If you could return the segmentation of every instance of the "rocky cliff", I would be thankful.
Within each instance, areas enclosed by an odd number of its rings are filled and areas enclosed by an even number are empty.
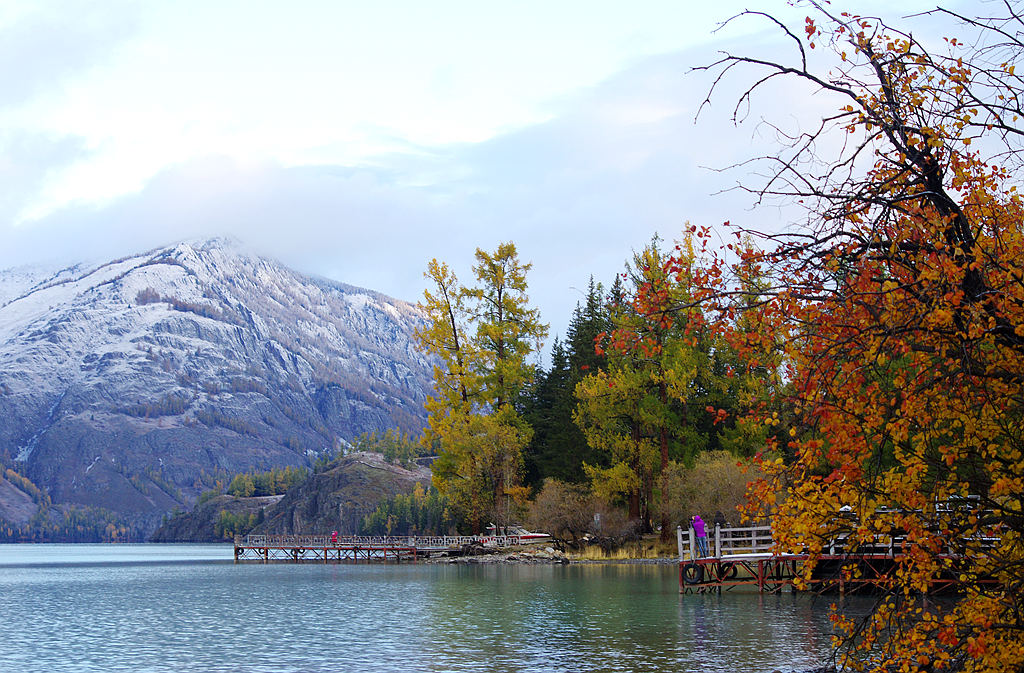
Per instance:
[[[385,462],[381,454],[360,452],[343,457],[331,470],[311,475],[309,479],[286,493],[279,503],[266,512],[265,520],[252,532],[273,534],[296,533],[313,533],[336,530],[341,534],[357,534],[360,523],[364,517],[374,511],[378,503],[399,493],[412,493],[417,482],[427,488],[431,482],[430,468],[416,465],[409,469]]]
[[[284,534],[324,534],[334,530],[343,535],[359,534],[359,523],[383,500],[401,493],[411,493],[419,482],[424,488],[430,485],[431,473],[428,467],[414,466],[409,469],[386,462],[380,453],[358,452],[339,458],[328,470],[313,474],[282,496],[251,497],[245,498],[223,495],[212,498],[188,512],[169,519],[150,538],[156,542],[198,542],[224,540],[217,527],[222,511],[236,516],[250,516],[258,522],[251,533]]]
[[[178,542],[223,542],[232,538],[222,533],[218,524],[224,512],[236,517],[251,517],[257,521],[265,516],[266,510],[281,500],[283,496],[238,497],[227,495],[219,495],[196,505],[191,511],[169,517],[152,535],[149,541],[165,543]]]
[[[122,514],[143,533],[151,532],[165,512],[190,505],[199,493],[230,474],[287,465],[310,465],[319,455],[336,450],[361,433],[395,427],[417,432],[424,424],[423,402],[430,388],[431,365],[415,348],[413,331],[423,320],[414,306],[373,292],[297,273],[269,259],[249,254],[238,243],[218,239],[179,244],[103,264],[48,271],[30,268],[0,273],[0,462],[38,485],[57,505],[91,506]],[[7,492],[4,510],[24,516],[27,506],[23,498]]]

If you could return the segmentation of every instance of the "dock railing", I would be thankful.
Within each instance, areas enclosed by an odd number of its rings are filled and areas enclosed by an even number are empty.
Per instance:
[[[438,550],[455,549],[474,544],[489,547],[510,547],[524,544],[522,536],[510,535],[439,536],[356,536],[340,535],[335,537],[328,535],[268,535],[248,534],[244,538],[236,537],[235,546],[253,547],[300,548],[347,547],[414,548],[421,550]]]
[[[723,527],[716,525],[713,531],[708,532],[708,554],[705,558],[714,558],[718,559],[751,554],[767,554],[772,552],[774,543],[770,525],[742,527]],[[898,533],[876,534],[871,541],[858,543],[855,547],[848,542],[848,536],[842,533],[831,539],[822,551],[829,556],[842,556],[847,555],[885,557],[893,558],[903,553],[903,545],[907,537]],[[680,562],[701,559],[693,528],[683,529],[677,526],[677,543]],[[969,538],[961,538],[962,548],[972,547],[976,552],[985,552],[995,547],[1001,539],[999,535],[986,531]],[[958,555],[956,548],[944,552],[949,555]]]
[[[709,558],[720,558],[751,554],[763,554],[770,553],[773,547],[773,539],[770,525],[738,527],[722,527],[716,524],[714,529],[708,540]],[[695,534],[692,526],[685,530],[677,526],[677,544],[680,561],[693,560],[699,558]]]

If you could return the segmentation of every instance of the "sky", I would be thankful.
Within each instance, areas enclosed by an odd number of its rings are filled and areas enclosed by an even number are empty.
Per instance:
[[[587,1],[288,2],[6,0],[0,4],[0,268],[108,259],[192,238],[226,235],[298,269],[415,302],[422,296],[429,259],[445,260],[470,285],[474,250],[513,241],[522,259],[531,263],[529,295],[554,334],[562,335],[591,278],[608,285],[630,256],[657,235],[672,242],[687,223],[716,226],[725,220],[762,229],[787,226],[786,208],[759,207],[730,187],[750,176],[717,169],[772,151],[772,137],[757,120],[764,112],[784,126],[819,117],[832,105],[795,86],[754,101],[759,108],[745,125],[732,125],[729,89],[696,117],[710,80],[692,67],[713,61],[723,48],[785,55],[785,42],[767,22],[748,16],[715,33],[718,24],[748,6],[770,11],[800,31],[806,11],[781,2]],[[892,4],[858,0],[858,12]]]

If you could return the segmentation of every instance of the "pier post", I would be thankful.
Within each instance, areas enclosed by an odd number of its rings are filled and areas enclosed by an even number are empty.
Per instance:
[[[715,552],[714,556],[717,558],[721,558],[721,531],[720,524],[716,523],[715,526]]]

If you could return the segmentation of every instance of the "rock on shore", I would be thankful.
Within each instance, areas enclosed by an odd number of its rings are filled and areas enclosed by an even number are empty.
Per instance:
[[[455,564],[569,564],[569,559],[565,554],[549,546],[542,548],[528,548],[498,551],[486,549],[481,553],[459,556],[428,559],[426,563]]]

